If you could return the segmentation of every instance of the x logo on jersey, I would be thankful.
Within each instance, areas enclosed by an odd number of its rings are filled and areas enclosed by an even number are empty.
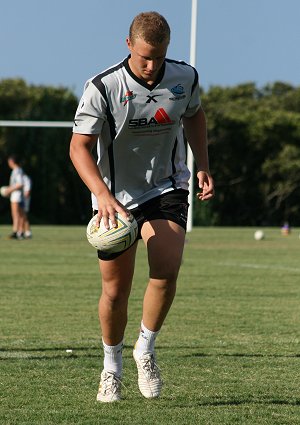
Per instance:
[[[154,98],[162,95],[149,95],[147,96],[148,100],[147,99],[146,103],[150,103],[152,101],[155,103],[157,103],[157,100]]]

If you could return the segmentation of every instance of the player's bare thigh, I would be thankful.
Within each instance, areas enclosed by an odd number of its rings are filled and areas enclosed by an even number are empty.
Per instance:
[[[171,221],[162,219],[158,219],[143,223],[143,225],[141,233],[143,240],[147,247],[150,270],[150,278],[157,279],[163,279],[176,280],[181,263],[185,239],[185,230],[179,225]]]
[[[11,211],[13,219],[13,221],[17,221],[21,220],[23,213],[23,211],[20,205],[20,203],[16,202],[11,202]]]
[[[122,293],[125,294],[129,294],[131,287],[132,280],[134,272],[135,259],[138,241],[127,250],[115,259],[111,260],[99,260],[99,264],[102,281],[102,290],[114,298],[118,294]]]

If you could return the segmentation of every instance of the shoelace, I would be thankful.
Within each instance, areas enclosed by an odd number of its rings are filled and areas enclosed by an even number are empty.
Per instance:
[[[103,380],[103,381],[102,387],[105,394],[108,391],[114,394],[118,391],[119,385],[122,384],[121,380],[113,374],[111,373],[107,373]]]
[[[148,354],[150,355],[144,355],[140,360],[141,363],[144,371],[145,371],[148,377],[148,379],[154,379],[159,378],[160,375],[158,366],[156,365],[153,354]]]

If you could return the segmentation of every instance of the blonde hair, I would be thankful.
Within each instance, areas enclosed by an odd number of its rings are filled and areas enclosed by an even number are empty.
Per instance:
[[[133,20],[130,27],[129,32],[129,39],[133,45],[134,41],[138,38],[143,39],[147,43],[153,46],[156,46],[164,42],[170,43],[170,28],[165,18],[157,12],[152,11],[150,12],[143,12],[136,16]]]

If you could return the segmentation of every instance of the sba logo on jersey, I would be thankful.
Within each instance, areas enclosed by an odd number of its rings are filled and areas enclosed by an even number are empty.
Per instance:
[[[131,119],[129,122],[129,128],[144,127],[144,126],[159,125],[172,124],[173,122],[163,108],[159,108],[156,112],[154,116],[149,119],[145,117],[146,118]]]

